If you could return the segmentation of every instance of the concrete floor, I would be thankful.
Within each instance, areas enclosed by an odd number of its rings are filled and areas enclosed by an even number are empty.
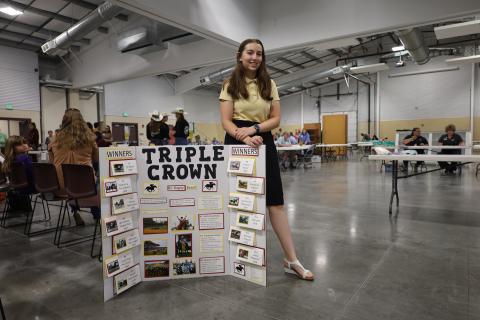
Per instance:
[[[102,268],[98,261],[90,258],[88,245],[59,250],[51,244],[52,234],[28,239],[17,229],[0,229],[0,296],[4,303],[8,320],[19,319],[176,319],[353,319],[357,320],[392,319],[480,319],[480,185],[471,169],[464,169],[462,176],[448,177],[435,173],[400,181],[400,211],[390,219],[388,213],[388,199],[390,191],[390,174],[379,174],[375,163],[364,160],[323,164],[321,168],[289,171],[283,174],[287,213],[290,220],[301,261],[315,272],[315,282],[300,281],[283,273],[280,248],[273,232],[268,234],[268,287],[264,288],[230,277],[178,280],[141,284],[105,304],[102,299]]]

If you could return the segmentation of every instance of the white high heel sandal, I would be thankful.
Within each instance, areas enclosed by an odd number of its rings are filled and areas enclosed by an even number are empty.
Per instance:
[[[312,272],[309,270],[304,268],[302,264],[300,263],[298,259],[292,262],[288,261],[289,260],[284,259],[284,261],[287,265],[288,266],[284,266],[284,271],[287,273],[296,275],[301,279],[309,281],[313,281],[314,279],[313,274],[311,277],[307,277],[307,273]],[[301,274],[293,267],[295,266],[303,270]]]

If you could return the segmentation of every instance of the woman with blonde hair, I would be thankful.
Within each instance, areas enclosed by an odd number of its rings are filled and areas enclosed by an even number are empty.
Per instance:
[[[75,109],[67,109],[64,115],[60,129],[54,141],[49,147],[51,162],[55,165],[62,193],[64,190],[64,183],[61,164],[79,164],[93,166],[93,162],[98,162],[98,148],[95,142],[95,135],[88,127],[79,110]],[[84,225],[84,222],[77,210],[74,215],[75,220],[77,225]],[[100,209],[95,207],[91,209],[95,219],[100,217]]]

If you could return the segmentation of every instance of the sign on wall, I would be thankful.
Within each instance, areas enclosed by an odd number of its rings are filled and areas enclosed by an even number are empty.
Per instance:
[[[265,148],[256,149],[236,146],[209,145],[205,146],[166,146],[122,148],[122,153],[115,153],[113,148],[100,148],[100,169],[102,185],[102,223],[104,267],[104,297],[106,301],[144,281],[149,281],[231,275],[262,285],[266,285],[265,174]]]

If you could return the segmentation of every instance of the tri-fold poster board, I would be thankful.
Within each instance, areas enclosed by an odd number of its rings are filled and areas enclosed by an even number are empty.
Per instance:
[[[100,148],[102,235],[104,279],[104,301],[108,300],[142,282],[147,281],[229,275],[266,286],[266,251],[265,146],[258,149],[243,146],[208,145],[204,146],[173,146]]]

